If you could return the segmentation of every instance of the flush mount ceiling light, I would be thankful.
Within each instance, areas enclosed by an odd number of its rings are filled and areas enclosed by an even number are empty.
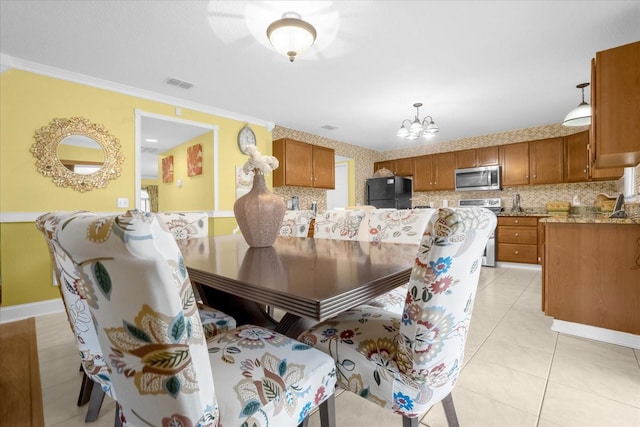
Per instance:
[[[576,87],[582,90],[582,102],[575,108],[569,112],[562,123],[562,125],[567,126],[582,126],[591,124],[591,106],[584,101],[584,88],[589,86],[590,82],[578,84]]]
[[[297,56],[308,50],[314,43],[317,35],[314,27],[307,22],[301,19],[300,15],[294,12],[286,12],[281,19],[275,21],[268,26],[266,33],[271,44],[276,50],[289,58],[290,62],[293,62]]]
[[[430,138],[436,135],[440,129],[434,122],[431,116],[424,117],[424,120],[420,121],[419,116],[419,108],[424,104],[420,103],[416,103],[412,106],[416,108],[415,118],[412,122],[409,118],[402,121],[400,128],[397,133],[397,136],[409,140],[414,140],[420,137]]]

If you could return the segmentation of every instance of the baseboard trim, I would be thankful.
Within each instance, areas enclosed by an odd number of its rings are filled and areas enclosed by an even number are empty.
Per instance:
[[[514,263],[510,262],[497,262],[495,267],[509,268],[524,269],[528,270],[541,271],[543,266],[536,264]]]
[[[5,323],[25,319],[31,317],[36,317],[49,314],[64,312],[65,310],[64,306],[60,298],[59,298],[37,302],[5,307],[0,307],[0,323]]]
[[[633,334],[617,331],[581,324],[554,319],[550,330],[557,332],[595,340],[637,349],[640,349],[640,335]]]

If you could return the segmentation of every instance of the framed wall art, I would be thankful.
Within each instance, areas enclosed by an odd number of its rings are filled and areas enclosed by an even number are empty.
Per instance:
[[[173,182],[174,178],[174,160],[173,156],[169,156],[162,159],[162,183],[168,183]]]
[[[187,158],[188,176],[202,175],[203,170],[203,165],[202,158],[203,160],[202,148],[202,144],[196,144],[187,148]]]

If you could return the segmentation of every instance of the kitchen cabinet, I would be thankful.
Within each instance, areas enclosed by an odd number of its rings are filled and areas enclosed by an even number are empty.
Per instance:
[[[498,146],[491,146],[482,148],[456,151],[456,168],[469,168],[486,166],[497,165],[499,164],[499,151]]]
[[[455,186],[454,179],[454,172],[456,164],[455,152],[448,152],[421,156],[414,158],[414,163],[413,186],[414,191],[454,190]]]
[[[383,168],[393,172],[394,166],[394,161],[392,160],[386,160],[388,161],[384,161],[374,162],[374,173],[379,170]]]
[[[518,143],[499,146],[500,159],[500,163],[502,170],[502,186],[523,185],[529,185],[529,169],[530,165],[529,158],[529,142]]]
[[[592,223],[566,223],[544,222],[543,307],[545,314],[556,319],[640,335],[640,248],[637,243],[640,239],[640,224]]]
[[[496,233],[497,249],[496,261],[535,264],[539,263],[538,250],[538,217],[524,216],[499,216]]]
[[[394,175],[406,177],[413,175],[414,163],[414,157],[404,158],[397,159],[378,162],[374,162],[374,173],[380,169],[385,168],[393,172]]]
[[[637,165],[640,161],[640,79],[639,75],[640,65],[640,41],[599,52],[592,61],[591,95],[592,115],[591,137],[592,149],[592,162],[597,168],[618,167],[628,167]]]
[[[562,137],[557,137],[540,140],[529,141],[530,178],[529,183],[533,185],[562,183],[564,180],[564,142]]]
[[[288,186],[294,186],[331,189],[335,188],[335,151],[330,148],[318,146],[287,138],[273,140],[273,155],[279,160],[279,167],[273,171],[273,187]]]
[[[584,182],[592,180],[618,180],[623,174],[623,168],[613,168],[597,169],[589,165],[589,131],[584,131],[569,135],[564,137],[565,147],[565,182]]]

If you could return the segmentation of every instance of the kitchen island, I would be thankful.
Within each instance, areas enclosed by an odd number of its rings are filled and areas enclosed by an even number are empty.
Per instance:
[[[611,333],[624,341],[602,339],[612,342],[638,347],[640,338],[640,218],[612,219],[605,215],[591,214],[587,215],[552,216],[540,219],[542,230],[542,271],[542,309],[545,314],[554,318],[553,330],[600,339],[597,335]],[[635,341],[635,346],[625,340]],[[578,329],[587,333],[575,333]],[[567,327],[571,330],[561,330]]]

